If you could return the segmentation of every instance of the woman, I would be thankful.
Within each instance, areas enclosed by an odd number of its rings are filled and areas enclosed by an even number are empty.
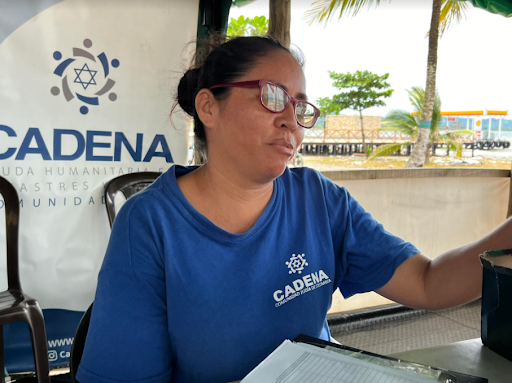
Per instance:
[[[194,117],[196,136],[206,145],[208,162],[199,168],[174,166],[147,189],[128,200],[115,221],[106,256],[101,270],[87,342],[77,378],[81,382],[226,382],[241,379],[285,339],[292,339],[301,333],[330,340],[326,319],[333,291],[339,287],[345,297],[372,290],[409,306],[437,309],[460,304],[478,298],[481,288],[481,268],[477,254],[490,248],[512,247],[511,240],[503,234],[512,227],[509,222],[496,232],[479,242],[448,253],[432,262],[412,245],[386,232],[347,192],[311,169],[288,170],[286,166],[302,141],[305,129],[314,125],[319,112],[307,100],[305,79],[300,60],[271,38],[244,37],[230,40],[212,51],[201,66],[190,70],[183,76],[178,89],[178,101],[183,110]]]

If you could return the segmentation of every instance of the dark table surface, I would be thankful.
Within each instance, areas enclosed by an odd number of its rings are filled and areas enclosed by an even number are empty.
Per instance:
[[[397,353],[389,356],[409,361],[446,369],[472,375],[483,377],[488,379],[490,383],[512,383],[512,362],[495,353],[482,344],[480,338],[458,342],[446,345]]]

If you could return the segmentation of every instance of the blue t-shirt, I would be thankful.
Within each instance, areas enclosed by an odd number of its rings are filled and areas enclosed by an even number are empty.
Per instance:
[[[175,165],[146,189],[128,200],[117,215],[100,275],[87,340],[77,377],[80,382],[126,382],[223,383],[241,379],[276,348],[285,339],[293,339],[300,333],[329,340],[326,318],[334,290],[339,287],[344,297],[377,289],[386,284],[402,261],[420,252],[414,246],[389,233],[365,211],[348,192],[314,170],[306,168],[287,170],[275,182],[272,196],[266,208],[252,228],[244,234],[232,234],[218,227],[197,211],[186,199],[178,187],[176,178],[192,169]]]

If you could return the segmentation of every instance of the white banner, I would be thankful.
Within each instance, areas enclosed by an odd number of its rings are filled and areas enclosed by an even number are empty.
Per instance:
[[[43,0],[0,0],[0,174],[14,185],[20,195],[20,277],[24,291],[39,301],[43,309],[85,311],[93,299],[98,271],[101,265],[110,232],[103,197],[104,183],[121,174],[143,171],[165,171],[174,163],[186,163],[188,134],[186,120],[174,117],[174,128],[169,120],[174,90],[189,57],[197,31],[198,1],[170,0]],[[0,244],[5,243],[3,205],[0,199]],[[5,262],[0,262],[0,286],[6,286]],[[59,364],[66,363],[65,354],[54,361]],[[5,245],[0,248],[0,259],[5,259]],[[52,324],[47,322],[49,342]]]

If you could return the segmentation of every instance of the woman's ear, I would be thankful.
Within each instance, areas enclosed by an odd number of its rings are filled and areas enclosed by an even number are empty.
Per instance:
[[[201,89],[196,96],[195,101],[195,107],[198,117],[201,121],[205,127],[211,128],[215,126],[215,121],[217,116],[218,108],[218,103],[213,94],[210,90],[206,89]]]

